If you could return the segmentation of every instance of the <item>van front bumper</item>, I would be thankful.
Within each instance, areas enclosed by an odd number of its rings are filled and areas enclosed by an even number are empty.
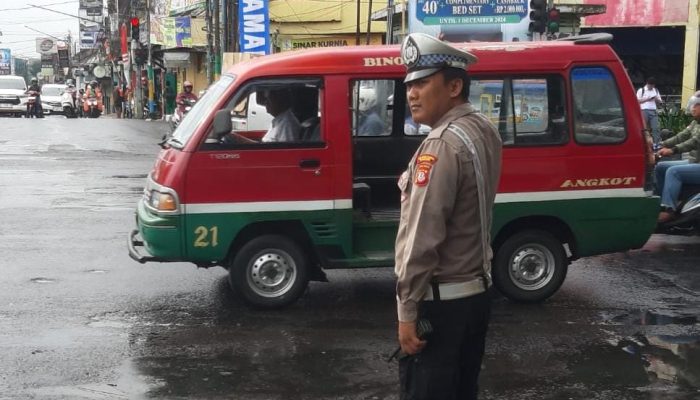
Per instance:
[[[180,219],[179,216],[162,216],[154,214],[147,209],[142,201],[139,201],[136,213],[136,224],[137,228],[133,230],[128,234],[127,243],[130,257],[139,263],[154,262],[170,262],[183,261],[181,243],[180,229],[178,229]]]

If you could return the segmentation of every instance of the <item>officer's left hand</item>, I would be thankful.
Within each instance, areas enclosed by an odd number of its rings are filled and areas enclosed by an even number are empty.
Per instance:
[[[398,332],[400,345],[403,352],[410,355],[418,353],[425,347],[427,341],[421,340],[417,337],[416,326],[416,322],[403,322],[399,321],[399,328]]]

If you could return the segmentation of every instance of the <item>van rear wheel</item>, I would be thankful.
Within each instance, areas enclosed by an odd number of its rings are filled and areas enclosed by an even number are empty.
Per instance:
[[[229,266],[229,282],[236,293],[240,295],[246,303],[259,308],[279,308],[292,304],[303,294],[308,284],[308,268],[307,259],[299,245],[285,236],[277,235],[264,235],[251,240],[238,251]]]
[[[517,233],[507,239],[500,247],[497,252],[492,273],[495,285],[505,296],[514,301],[521,302],[540,302],[550,297],[561,287],[567,274],[568,262],[563,246],[553,235],[545,231],[537,230],[525,230]]]

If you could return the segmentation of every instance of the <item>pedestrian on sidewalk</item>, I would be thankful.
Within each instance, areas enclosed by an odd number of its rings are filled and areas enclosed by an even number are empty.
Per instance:
[[[646,79],[646,85],[641,88],[637,91],[637,99],[638,99],[645,123],[647,129],[650,130],[653,139],[654,151],[658,150],[661,139],[659,126],[658,113],[658,107],[663,103],[659,92],[656,86],[656,80],[653,76]]]

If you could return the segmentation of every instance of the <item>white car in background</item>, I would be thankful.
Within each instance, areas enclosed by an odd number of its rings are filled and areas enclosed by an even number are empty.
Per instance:
[[[3,76],[0,76],[0,115],[9,115],[17,117],[20,117],[25,114],[27,97],[26,93],[27,87],[24,78],[18,76],[7,75]]]
[[[44,84],[41,88],[41,99],[43,111],[44,114],[63,114],[63,110],[61,104],[61,96],[67,88],[67,85],[63,84]]]

